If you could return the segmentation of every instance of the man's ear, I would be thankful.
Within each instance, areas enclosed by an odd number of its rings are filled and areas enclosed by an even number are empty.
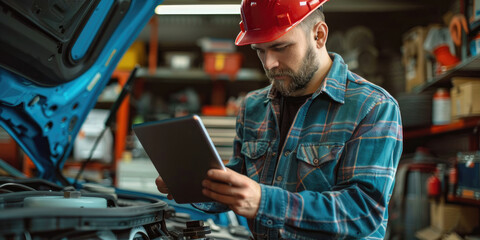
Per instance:
[[[314,31],[313,33],[314,39],[316,43],[317,48],[320,48],[318,49],[325,47],[326,42],[328,37],[328,27],[326,23],[322,21],[321,21],[314,25],[313,30]]]

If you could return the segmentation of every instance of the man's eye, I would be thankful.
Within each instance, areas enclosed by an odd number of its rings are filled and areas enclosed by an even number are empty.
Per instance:
[[[275,47],[274,50],[277,51],[282,51],[286,49],[288,47],[286,46],[283,46],[279,47]]]

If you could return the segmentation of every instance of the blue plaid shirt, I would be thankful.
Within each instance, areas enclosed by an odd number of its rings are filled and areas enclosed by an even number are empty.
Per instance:
[[[299,109],[283,146],[279,146],[280,133],[278,125],[280,105],[280,96],[271,86],[249,93],[237,119],[237,135],[234,141],[234,155],[227,166],[236,171],[246,175],[260,183],[262,196],[256,219],[248,220],[253,235],[258,239],[277,239],[281,238],[294,239],[384,239],[388,217],[387,207],[393,189],[396,170],[402,151],[402,126],[398,104],[386,91],[350,71],[339,55],[332,53],[333,64],[321,87]],[[195,205],[201,209],[213,211],[224,208],[219,204],[205,203]]]

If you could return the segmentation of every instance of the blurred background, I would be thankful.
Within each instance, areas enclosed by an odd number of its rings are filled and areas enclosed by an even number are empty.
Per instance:
[[[480,0],[331,0],[323,6],[329,30],[327,50],[341,54],[351,70],[389,91],[399,101],[404,127],[404,151],[397,174],[396,184],[390,207],[390,221],[387,239],[479,239],[480,173],[479,135],[480,117],[480,60],[478,56],[480,49]],[[90,114],[75,142],[74,151],[65,165],[64,172],[65,176],[75,176],[99,133],[104,119],[134,65],[141,65],[135,80],[133,92],[125,106],[120,109],[116,127],[106,134],[83,175],[85,180],[124,188],[156,193],[153,179],[158,175],[130,129],[132,124],[194,114],[201,116],[223,160],[227,162],[231,155],[236,115],[246,93],[269,85],[255,52],[248,46],[236,47],[234,42],[239,30],[239,0],[165,0],[122,59],[94,109]],[[24,173],[34,176],[35,168],[6,133],[0,131],[0,157]]]

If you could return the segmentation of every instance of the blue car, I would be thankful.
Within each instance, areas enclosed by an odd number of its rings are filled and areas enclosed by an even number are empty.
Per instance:
[[[162,1],[148,0],[102,0],[82,1],[0,0],[0,125],[17,143],[35,164],[37,176],[33,179],[24,177],[10,168],[11,176],[0,176],[0,239],[185,239],[190,236],[200,236],[223,239],[248,239],[248,231],[240,224],[228,227],[237,218],[230,213],[218,214],[206,214],[186,205],[181,205],[167,200],[162,196],[105,187],[86,188],[83,183],[64,177],[61,171],[67,158],[72,151],[73,143],[84,121],[109,81],[114,70],[123,55],[152,16],[156,7]]]

